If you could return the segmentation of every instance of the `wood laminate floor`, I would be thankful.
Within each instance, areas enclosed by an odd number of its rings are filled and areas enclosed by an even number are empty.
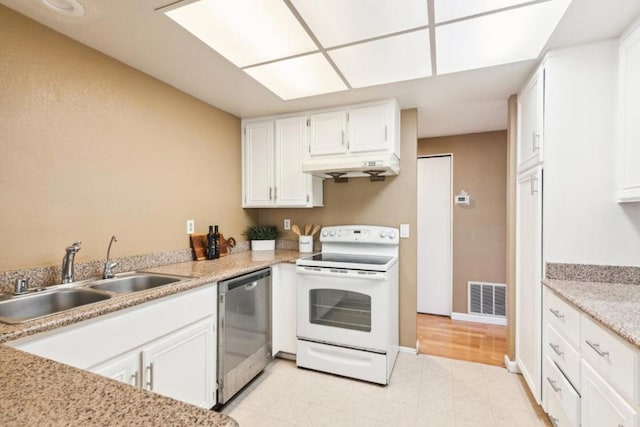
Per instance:
[[[419,342],[419,353],[500,366],[504,366],[504,356],[507,350],[507,327],[480,323],[451,320],[449,317],[417,313],[417,334]]]

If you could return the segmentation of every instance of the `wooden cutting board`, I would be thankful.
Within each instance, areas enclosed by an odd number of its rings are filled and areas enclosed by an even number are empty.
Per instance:
[[[190,235],[191,237],[191,246],[193,249],[194,259],[198,261],[207,259],[206,255],[207,239],[207,233],[194,233]],[[220,257],[226,256],[228,253],[228,248],[231,247],[231,248],[235,246],[235,240],[232,236],[228,240],[224,238],[223,234],[220,232]]]

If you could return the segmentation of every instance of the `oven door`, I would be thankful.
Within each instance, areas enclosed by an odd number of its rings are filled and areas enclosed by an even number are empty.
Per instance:
[[[389,301],[385,301],[388,283],[386,273],[335,268],[297,267],[297,335],[299,339],[314,341],[379,352],[386,352],[389,339]]]

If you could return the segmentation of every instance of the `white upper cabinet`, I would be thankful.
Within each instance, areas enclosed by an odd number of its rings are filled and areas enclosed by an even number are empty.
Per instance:
[[[347,115],[345,111],[335,111],[333,112],[314,114],[310,115],[309,123],[310,125],[310,132],[309,151],[310,156],[343,154],[347,152],[346,133]]]
[[[393,138],[389,133],[393,119],[393,110],[384,106],[367,106],[369,107],[354,108],[349,110],[348,115],[348,132],[349,151],[355,153],[359,152],[382,151],[388,149],[388,142]]]
[[[302,160],[304,151],[308,145],[307,116],[299,116],[273,120],[248,121],[243,123],[243,207],[307,207],[322,206],[322,179],[302,172]]]
[[[541,67],[532,77],[518,95],[518,106],[517,163],[518,173],[542,163],[543,135],[544,77],[544,67]]]
[[[619,167],[618,172],[618,191],[617,198],[619,202],[640,202],[640,150],[640,94],[640,20],[621,39],[619,46],[618,84],[618,148]]]

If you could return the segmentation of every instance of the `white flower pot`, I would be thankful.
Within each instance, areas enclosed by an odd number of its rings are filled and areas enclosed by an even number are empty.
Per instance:
[[[251,247],[252,251],[262,251],[275,250],[275,240],[251,240]]]

